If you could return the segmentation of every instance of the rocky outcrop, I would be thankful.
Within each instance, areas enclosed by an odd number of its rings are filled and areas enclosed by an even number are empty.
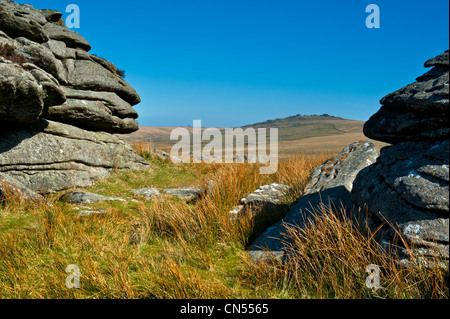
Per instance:
[[[319,215],[326,212],[329,207],[336,209],[344,209],[349,214],[353,212],[353,202],[351,196],[351,192],[353,188],[353,182],[358,172],[368,166],[374,163],[379,155],[375,145],[368,141],[363,143],[359,142],[353,144],[347,147],[335,158],[326,162],[314,170],[312,177],[305,190],[305,194],[298,201],[283,219],[270,227],[255,240],[247,250],[254,261],[266,260],[273,258],[284,260],[291,242],[290,238],[286,236],[288,227],[303,227],[307,225],[314,215]]]
[[[14,177],[24,185],[40,192],[49,192],[75,187],[84,187],[92,184],[96,179],[108,176],[111,169],[138,169],[149,165],[120,140],[110,133],[130,133],[138,129],[138,113],[131,107],[141,101],[136,91],[120,76],[121,72],[110,62],[89,53],[91,47],[86,39],[63,25],[62,13],[52,10],[40,10],[8,0],[0,0],[0,171]]]
[[[366,124],[364,128],[365,135],[373,139],[390,143],[396,143],[410,141],[432,141],[448,139],[449,133],[449,64],[449,51],[446,52],[426,62],[424,67],[434,67],[430,71],[418,78],[416,82],[388,95],[381,100],[382,107]]]
[[[49,39],[48,35],[44,32],[43,26],[47,21],[44,16],[45,15],[40,14],[29,5],[20,5],[16,3],[8,1],[2,1],[0,5],[0,29],[12,37],[18,37],[23,36],[37,43],[46,43]]]
[[[49,107],[53,105],[65,102],[65,97],[56,79],[46,72],[32,64],[28,63],[17,64],[1,56],[0,57],[0,120],[9,122],[24,123],[34,123],[42,114],[45,107]],[[0,48],[5,52],[9,51],[12,56],[16,55],[17,60],[21,57],[18,53],[14,52],[14,45],[0,42]]]
[[[19,21],[25,20],[35,22],[27,25],[29,29],[41,30],[48,39],[43,42],[37,42],[27,36],[30,32],[23,31],[24,26],[13,30],[5,25],[13,25],[5,20],[0,26],[0,46],[8,46],[13,51],[13,55],[22,57],[29,63],[40,69],[40,73],[57,80],[56,85],[61,95],[59,99],[42,107],[44,118],[88,129],[113,133],[130,133],[138,130],[137,114],[131,106],[140,103],[140,98],[136,91],[119,76],[118,71],[113,64],[101,58],[88,53],[90,46],[88,42],[75,32],[56,22],[49,21],[44,17],[44,13],[27,5],[19,5],[9,1],[1,0],[0,5],[0,11]],[[24,64],[13,63],[17,68]],[[2,95],[9,93],[4,89]]]
[[[344,148],[342,152],[334,159],[326,162],[314,170],[310,180],[305,187],[305,195],[313,194],[324,191],[328,189],[335,189],[343,186],[347,192],[351,192],[353,188],[353,182],[359,171],[375,162],[379,154],[374,144],[369,141],[363,142],[356,142]],[[340,198],[341,202],[343,199],[341,196]]]
[[[62,190],[75,187],[86,187],[91,185],[98,179],[108,177],[112,169],[127,170],[141,169],[147,166],[147,162],[133,152],[130,147],[114,135],[102,132],[91,132],[72,126],[56,122],[41,119],[35,123],[27,126],[5,125],[0,131],[0,171],[14,177],[22,183],[32,189],[42,193]]]
[[[398,236],[417,247],[418,260],[427,264],[430,256],[440,256],[448,259],[449,243],[449,141],[448,137],[449,89],[449,51],[426,62],[425,67],[435,67],[412,84],[389,95],[382,100],[383,108],[365,125],[365,131],[368,136],[383,141],[388,141],[395,144],[383,149],[377,162],[359,173],[355,181],[352,195],[354,200],[363,210],[367,209],[370,214],[379,220],[377,227],[383,224],[388,225],[378,240],[388,249],[394,247],[399,249],[400,253],[405,252],[401,242],[394,240]],[[404,263],[411,262],[404,253]]]
[[[291,240],[286,235],[286,227],[293,226],[302,228],[309,224],[312,214],[319,215],[327,212],[329,208],[343,210],[350,218],[349,220],[359,222],[354,226],[368,226],[373,231],[374,237],[379,242],[381,250],[399,257],[402,264],[409,265],[433,266],[438,265],[448,267],[449,245],[449,131],[448,119],[449,109],[449,51],[425,62],[425,66],[434,68],[424,75],[418,78],[416,82],[388,95],[381,100],[382,108],[365,124],[364,131],[369,138],[394,144],[382,149],[379,155],[371,142],[351,144],[336,158],[327,162],[315,169],[303,195],[296,205],[282,221],[270,227],[250,245],[249,252],[255,261],[271,257],[284,260]]]

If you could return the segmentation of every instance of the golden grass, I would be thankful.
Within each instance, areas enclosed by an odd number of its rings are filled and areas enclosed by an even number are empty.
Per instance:
[[[292,227],[288,229],[288,236],[293,240],[292,253],[293,258],[286,267],[292,276],[293,283],[302,295],[314,296],[316,298],[336,298],[340,299],[369,298],[448,298],[448,283],[446,286],[446,276],[448,279],[448,270],[437,267],[428,269],[418,267],[407,269],[397,262],[398,257],[386,254],[373,239],[375,233],[349,220],[348,216],[338,209],[328,209],[322,208],[320,212],[315,213],[314,220],[309,226],[303,229]],[[368,265],[376,265],[381,271],[380,275],[381,285],[379,289],[371,291],[366,287],[367,269]],[[410,250],[412,253],[412,248],[405,243]]]
[[[259,175],[259,165],[240,164],[188,165],[186,169],[194,171],[200,178],[197,183],[210,190],[195,203],[189,204],[168,198],[149,201],[138,199],[138,203],[116,204],[107,208],[104,215],[85,217],[78,216],[71,205],[58,203],[55,196],[49,199],[50,205],[44,203],[27,205],[11,195],[0,208],[0,298],[169,298],[345,298],[448,298],[448,270],[437,269],[429,270],[406,269],[398,266],[393,260],[379,253],[373,239],[362,235],[338,212],[330,211],[318,215],[314,223],[303,229],[291,229],[289,233],[295,244],[292,248],[297,256],[287,263],[253,264],[244,250],[257,226],[254,217],[248,216],[237,223],[230,221],[229,212],[240,199],[262,185],[274,182],[284,183],[294,188],[295,194],[285,202],[290,205],[301,194],[313,168],[325,161],[326,157],[309,157],[299,155],[281,161],[278,173],[271,176]],[[382,291],[369,291],[364,285],[366,276],[365,267],[369,264],[379,265],[382,270]],[[77,264],[81,271],[81,289],[66,289],[66,266]],[[155,165],[174,165],[155,161],[150,153],[151,145],[136,146],[138,153],[151,159]]]

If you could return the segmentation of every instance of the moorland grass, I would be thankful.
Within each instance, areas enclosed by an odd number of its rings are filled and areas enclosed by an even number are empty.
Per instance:
[[[375,241],[369,236],[363,236],[337,209],[319,213],[312,224],[302,229],[291,228],[288,235],[293,239],[294,258],[285,263],[253,263],[245,250],[250,241],[263,227],[249,215],[237,223],[230,221],[229,211],[247,194],[264,185],[277,182],[291,186],[295,192],[283,202],[289,207],[300,196],[313,168],[327,160],[326,156],[292,156],[281,162],[277,174],[269,176],[259,175],[259,165],[239,164],[192,165],[182,164],[176,165],[157,158],[149,151],[152,145],[135,145],[136,151],[153,164],[148,170],[134,172],[114,172],[110,178],[100,181],[88,190],[111,196],[122,196],[127,202],[108,202],[89,205],[90,208],[103,210],[105,214],[86,217],[77,215],[77,206],[58,202],[59,194],[49,195],[47,203],[28,204],[12,193],[0,207],[0,298],[36,298],[55,299],[78,298],[163,298],[167,299],[210,298],[448,298],[448,270],[440,268],[427,269],[402,267],[391,257],[381,254]],[[171,197],[149,200],[133,195],[129,190],[145,186],[166,187],[193,186],[208,187],[209,192],[191,205]],[[373,291],[365,287],[367,264],[377,264],[382,270],[381,290]],[[81,269],[81,289],[66,289],[66,266],[75,264]],[[267,224],[279,219],[287,212],[280,211]]]

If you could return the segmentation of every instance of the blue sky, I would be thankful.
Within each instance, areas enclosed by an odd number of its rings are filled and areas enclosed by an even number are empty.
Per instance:
[[[125,1],[103,0],[25,0],[37,8],[51,8],[64,12],[67,5],[74,3],[81,8],[81,29],[75,29],[93,45],[92,53],[102,56],[126,71],[126,79],[141,95],[142,103],[135,107],[140,115],[140,126],[178,126],[191,125],[194,119],[203,120],[203,126],[232,127],[299,114],[330,114],[346,118],[365,121],[380,108],[379,100],[387,94],[409,84],[426,71],[423,67],[424,61],[449,49],[449,2],[445,0],[343,0],[302,1],[298,0],[131,0]],[[366,28],[366,6],[373,3],[379,6],[381,14],[381,29]]]

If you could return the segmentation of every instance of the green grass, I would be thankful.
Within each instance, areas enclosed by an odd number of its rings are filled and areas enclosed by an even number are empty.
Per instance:
[[[159,163],[155,160],[154,160],[151,167],[137,172],[115,172],[110,178],[100,181],[94,186],[87,189],[89,191],[103,195],[118,197],[124,196],[129,198],[131,189],[136,189],[145,187],[168,188],[190,186],[194,186],[199,180],[199,178],[195,172],[187,166],[177,166],[164,162]]]
[[[0,224],[0,232],[5,232],[9,230],[18,228],[22,228],[31,223],[33,219],[32,218],[28,213],[24,212],[16,212],[4,211],[0,210],[0,220],[2,221]]]

